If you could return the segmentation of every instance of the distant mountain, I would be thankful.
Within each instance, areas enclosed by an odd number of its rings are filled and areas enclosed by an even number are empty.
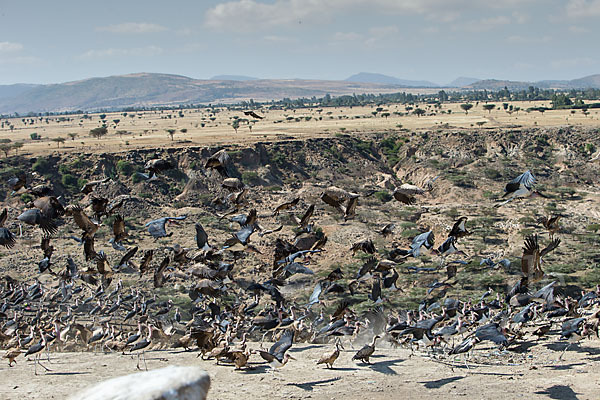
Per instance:
[[[418,87],[422,88],[439,87],[439,85],[428,81],[420,81],[406,80],[382,74],[374,73],[362,72],[351,76],[345,79],[345,81],[352,82],[372,83],[379,84],[396,85],[402,87]]]
[[[212,77],[211,76],[210,80],[222,80],[241,81],[249,81],[258,80],[259,78],[241,75],[217,75]]]
[[[322,97],[328,94],[335,96],[357,93],[387,93],[398,92],[398,87],[394,85],[387,85],[338,81],[306,80],[248,80],[244,81],[224,80],[199,80],[177,75],[146,73],[94,78],[60,84],[40,85],[10,97],[0,98],[0,114],[39,112],[47,112],[113,110],[134,107],[174,106],[184,104],[230,103],[246,100],[265,101],[285,98]]]
[[[569,80],[547,80],[532,82],[527,82],[503,80],[498,80],[490,79],[478,81],[466,86],[469,88],[477,90],[499,90],[506,87],[510,90],[523,90],[532,86],[544,89],[577,89],[600,88],[600,74],[596,74],[577,79]]]
[[[14,84],[10,85],[0,85],[0,99],[13,97],[17,96],[34,88],[40,86],[35,84]]]
[[[446,85],[448,87],[455,88],[459,88],[470,85],[481,80],[481,79],[466,77],[459,77],[454,80]]]

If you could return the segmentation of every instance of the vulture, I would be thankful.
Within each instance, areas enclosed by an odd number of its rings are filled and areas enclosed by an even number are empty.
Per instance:
[[[174,168],[174,166],[168,161],[160,159],[153,159],[148,161],[145,165],[144,169],[150,172],[150,178],[151,178],[156,176],[164,171]]]
[[[282,335],[279,341],[277,342],[270,348],[268,352],[262,350],[258,350],[262,358],[273,368],[281,368],[287,363],[289,359],[293,359],[293,357],[286,353],[292,346],[293,341],[294,337],[294,330],[288,328]]]
[[[153,280],[154,282],[154,288],[158,288],[163,287],[164,283],[166,282],[166,278],[164,275],[164,273],[166,269],[170,263],[170,257],[166,256],[158,267],[156,267]]]
[[[11,196],[17,192],[24,187],[25,187],[26,183],[26,176],[25,172],[21,171],[18,171],[15,176],[7,180],[8,187],[9,186],[12,190]]]
[[[424,194],[425,190],[414,185],[408,184],[403,184],[394,190],[393,196],[396,200],[400,202],[408,205],[415,204],[416,200],[415,196]]]
[[[275,210],[274,211],[273,216],[274,216],[278,215],[281,211],[290,209],[298,204],[300,198],[297,197],[292,200],[288,202],[285,202],[277,206]]]
[[[113,222],[113,226],[112,226],[114,242],[118,243],[125,239],[128,235],[126,231],[125,230],[125,221],[123,217],[121,215],[117,214]]]
[[[149,270],[150,263],[153,257],[154,251],[155,250],[150,249],[145,251],[143,256],[139,267],[140,271],[140,276],[144,274],[145,272]]]
[[[250,116],[257,119],[261,120],[265,117],[258,115],[255,111],[249,110],[251,111],[244,111],[244,113],[246,116]]]
[[[196,223],[195,226],[196,231],[196,235],[195,237],[198,249],[206,251],[211,249],[210,245],[208,243],[208,236],[206,232],[200,223]]]
[[[560,243],[560,239],[553,240],[547,247],[540,251],[537,235],[531,235],[526,237],[525,242],[525,246],[523,249],[523,255],[521,261],[521,268],[523,276],[528,278],[528,283],[533,283],[541,280],[544,274],[541,268],[543,261],[542,257],[557,248]]]
[[[81,192],[85,194],[88,194],[92,192],[98,184],[109,182],[110,178],[105,178],[100,180],[96,180],[88,182],[82,187]]]
[[[65,214],[65,209],[55,196],[45,196],[36,199],[32,202],[32,206],[40,210],[47,217],[51,219],[55,219]]]
[[[69,215],[72,216],[76,224],[83,232],[83,237],[92,238],[95,234],[99,227],[99,224],[93,221],[88,217],[80,205],[70,205],[65,208],[65,215]]]
[[[226,178],[229,177],[229,167],[231,160],[229,155],[225,149],[221,149],[210,157],[208,159],[205,165],[205,168],[215,169],[221,176]]]

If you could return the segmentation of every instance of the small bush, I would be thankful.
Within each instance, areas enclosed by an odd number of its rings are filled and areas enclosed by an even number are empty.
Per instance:
[[[77,189],[78,180],[76,176],[69,174],[63,174],[61,180],[62,184],[66,187],[70,188],[71,189]]]
[[[243,183],[247,185],[253,184],[257,182],[259,178],[257,173],[253,171],[245,171],[244,173],[243,171],[241,178]]]
[[[34,199],[32,195],[28,193],[23,193],[20,197],[22,201],[26,204],[30,203]]]
[[[383,203],[386,203],[392,200],[394,198],[393,197],[389,192],[385,191],[377,191],[379,192],[375,192],[374,196],[380,201]]]
[[[49,168],[50,168],[50,162],[45,158],[41,157],[36,160],[32,166],[32,170],[41,174],[47,173]]]
[[[126,176],[130,176],[134,173],[134,169],[131,163],[130,163],[125,160],[119,160],[117,163],[117,169],[120,174]]]

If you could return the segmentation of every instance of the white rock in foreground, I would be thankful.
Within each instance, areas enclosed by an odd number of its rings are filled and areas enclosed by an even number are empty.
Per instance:
[[[205,371],[198,367],[188,367],[170,366],[168,367],[124,376],[108,380],[100,383],[81,392],[70,398],[72,400],[202,400],[206,398],[210,385],[210,377]]]

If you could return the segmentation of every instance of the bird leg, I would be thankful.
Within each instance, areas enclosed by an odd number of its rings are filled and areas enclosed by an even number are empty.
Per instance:
[[[136,368],[139,370],[140,370],[139,364],[140,362],[140,354],[138,353],[137,357],[138,359]]]
[[[562,358],[567,350],[571,347],[572,343],[569,343],[563,351],[559,357],[557,361],[563,360],[562,359]]]
[[[145,356],[145,352],[146,351],[142,352],[142,356],[144,363],[146,372],[147,370],[148,372],[148,369],[146,363]]]

